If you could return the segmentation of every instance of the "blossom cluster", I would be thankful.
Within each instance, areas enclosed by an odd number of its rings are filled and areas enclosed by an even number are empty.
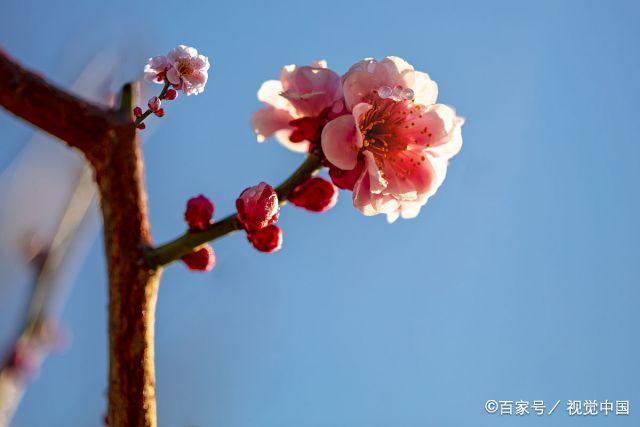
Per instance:
[[[237,212],[236,221],[245,230],[249,242],[259,251],[268,253],[280,250],[282,243],[282,230],[276,225],[279,215],[279,206],[277,193],[269,184],[262,182],[256,186],[250,187],[241,192],[236,201]],[[214,205],[205,195],[199,195],[188,200],[184,216],[185,221],[189,227],[189,231],[195,233],[205,231],[214,224],[213,217],[215,209]],[[215,253],[210,244],[205,243],[190,253],[182,257],[182,261],[186,264],[189,269],[196,271],[210,271],[215,265]]]
[[[208,78],[208,72],[210,65],[207,57],[198,53],[196,48],[180,45],[167,54],[150,58],[144,69],[145,77],[149,81],[164,85],[159,95],[151,97],[147,104],[148,108],[144,113],[141,107],[135,107],[133,113],[136,119],[136,126],[140,129],[145,129],[144,119],[152,113],[158,117],[163,117],[165,113],[162,104],[163,100],[170,101],[176,99],[178,95],[178,91],[182,91],[186,95],[197,95],[203,92]]]
[[[339,189],[351,191],[354,206],[367,216],[385,214],[389,223],[401,218],[413,218],[436,192],[444,181],[450,159],[460,151],[462,144],[461,128],[464,122],[451,107],[437,102],[438,86],[426,73],[415,70],[413,66],[401,58],[390,56],[379,60],[369,58],[356,62],[343,76],[328,68],[326,61],[318,61],[308,66],[288,65],[283,68],[278,79],[265,81],[258,91],[258,98],[265,106],[253,114],[252,125],[259,143],[272,136],[292,151],[311,153],[327,169],[330,180],[317,176],[295,181],[295,187],[284,193],[286,200],[279,200],[278,193],[271,185],[263,182],[243,190],[236,200],[235,228],[243,228],[250,243],[261,252],[274,252],[282,247],[282,231],[277,224],[280,204],[286,201],[312,212],[325,212],[337,203]],[[138,107],[134,111],[137,127],[144,128],[143,119],[152,113],[159,117],[164,116],[163,101],[175,99],[179,90],[188,95],[202,93],[208,78],[209,60],[193,48],[181,45],[165,55],[150,58],[144,72],[149,80],[164,85],[160,94],[149,99],[147,112]],[[185,216],[190,231],[196,233],[206,230],[213,225],[214,204],[201,194],[188,201]],[[204,271],[210,270],[215,264],[215,253],[208,243],[181,258],[190,269]]]
[[[252,125],[260,143],[272,135],[285,146],[295,151],[310,152],[320,156],[328,168],[332,182],[339,188],[352,191],[353,204],[365,215],[386,214],[389,222],[395,221],[398,217],[413,218],[435,193],[444,180],[450,158],[457,154],[462,144],[461,127],[464,121],[451,107],[436,103],[439,87],[426,73],[415,70],[409,63],[398,57],[389,57],[379,60],[369,58],[356,63],[342,76],[327,68],[327,64],[321,61],[308,66],[287,65],[283,68],[279,80],[267,80],[258,91],[258,99],[266,105],[252,116]]]

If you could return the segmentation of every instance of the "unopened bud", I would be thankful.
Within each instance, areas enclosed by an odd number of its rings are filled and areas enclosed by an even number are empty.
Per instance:
[[[209,244],[205,244],[192,252],[182,257],[181,259],[187,266],[190,270],[195,271],[209,271],[214,268],[216,261],[214,252],[212,248]]]
[[[251,231],[261,229],[276,222],[278,217],[279,211],[278,197],[274,189],[268,183],[262,182],[260,184],[246,189],[242,192],[236,201],[236,205],[238,213],[237,218],[247,231]]]
[[[178,94],[178,92],[174,89],[169,89],[165,94],[163,98],[164,99],[169,100],[173,100],[177,98]]]
[[[313,212],[323,212],[331,208],[336,204],[338,197],[338,191],[335,185],[325,179],[318,177],[313,177],[294,189],[289,196],[289,201],[296,206],[306,209]]]
[[[270,225],[264,228],[247,233],[247,238],[257,250],[267,253],[275,252],[281,248],[283,240],[283,235],[281,229],[276,225]]]
[[[161,100],[156,96],[153,97],[148,100],[148,108],[155,112],[156,111],[160,108],[161,104]]]
[[[211,223],[214,211],[214,205],[208,198],[201,194],[199,196],[189,199],[187,203],[184,215],[185,220],[191,230],[205,230]]]

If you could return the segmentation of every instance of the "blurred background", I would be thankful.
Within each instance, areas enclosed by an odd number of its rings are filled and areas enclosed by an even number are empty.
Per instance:
[[[282,65],[324,59],[340,74],[362,57],[402,56],[439,83],[441,99],[465,117],[463,150],[452,161],[446,182],[417,219],[387,224],[383,216],[364,218],[351,205],[350,194],[342,193],[337,207],[320,216],[287,206],[280,216],[285,238],[283,250],[270,256],[255,251],[240,234],[214,242],[218,266],[209,274],[193,274],[179,264],[166,269],[159,296],[156,347],[159,426],[280,427],[353,427],[638,425],[640,406],[640,348],[637,337],[640,267],[639,134],[640,7],[632,1],[442,2],[298,2],[208,2],[108,1],[59,2],[4,0],[0,17],[0,45],[23,63],[63,86],[102,103],[125,81],[139,78],[146,59],[182,43],[196,47],[213,62],[205,93],[168,104],[164,119],[150,118],[144,144],[151,219],[157,243],[183,233],[183,210],[186,199],[202,192],[216,202],[218,219],[231,211],[238,192],[262,179],[277,184],[303,160],[274,141],[258,145],[249,124],[251,113],[260,107],[255,94],[262,81],[277,77]],[[12,426],[100,426],[106,406],[106,284],[102,242],[94,206],[88,209],[68,257],[57,272],[65,298],[55,306],[69,338],[64,353],[47,358],[38,378],[29,387]],[[38,137],[30,127],[3,112],[0,116],[0,352],[8,352],[22,325],[33,279],[24,250],[36,235],[50,239],[82,172],[77,155]],[[483,408],[488,399],[563,401],[557,413],[549,417],[488,415]],[[590,399],[629,400],[631,416],[568,417],[564,401]]]

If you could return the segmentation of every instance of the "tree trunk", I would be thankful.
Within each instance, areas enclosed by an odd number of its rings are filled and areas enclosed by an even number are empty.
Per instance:
[[[144,252],[151,244],[151,239],[147,213],[146,193],[144,189],[143,166],[140,147],[132,125],[128,130],[115,138],[105,160],[96,166],[96,178],[100,192],[109,280],[109,400],[108,421],[109,427],[140,426],[156,426],[155,376],[154,359],[154,330],[156,301],[161,269],[151,269],[147,267]]]

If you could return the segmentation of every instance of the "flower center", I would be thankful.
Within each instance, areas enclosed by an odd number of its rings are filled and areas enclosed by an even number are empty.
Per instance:
[[[193,73],[194,69],[192,66],[191,62],[187,59],[180,62],[177,68],[177,69],[181,75],[188,75],[192,73]]]
[[[398,152],[404,151],[407,147],[407,141],[400,135],[398,131],[405,118],[403,112],[406,108],[405,101],[394,101],[391,99],[380,99],[371,104],[371,108],[360,116],[359,121],[359,125],[360,131],[363,136],[363,149],[372,152],[378,161],[384,162],[386,158]]]
[[[392,174],[396,179],[404,180],[413,175],[416,168],[421,163],[425,161],[425,156],[417,150],[411,147],[419,143],[420,136],[428,132],[427,128],[420,129],[420,121],[423,116],[424,106],[413,102],[413,92],[401,97],[402,90],[393,89],[390,96],[383,86],[367,100],[370,106],[368,110],[360,115],[358,121],[359,129],[363,139],[363,145],[361,149],[371,152],[377,165],[385,179],[390,179]],[[398,92],[394,96],[393,91]]]

